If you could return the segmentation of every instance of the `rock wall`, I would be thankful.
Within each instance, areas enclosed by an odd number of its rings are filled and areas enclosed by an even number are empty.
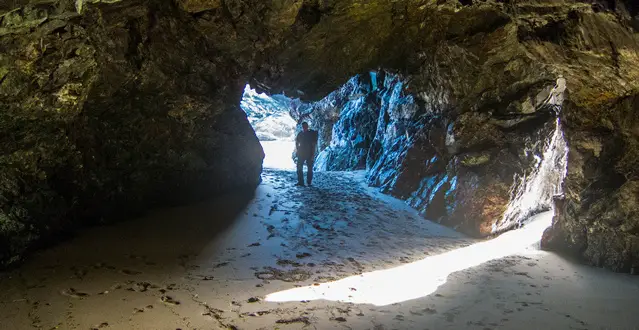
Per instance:
[[[310,123],[311,127],[319,131],[319,136],[317,158],[315,166],[316,170],[347,170],[364,169],[369,146],[374,136],[376,118],[378,110],[374,105],[374,97],[370,89],[370,84],[366,83],[362,77],[358,75],[353,77],[345,84],[318,102],[302,105],[299,111],[302,115],[300,120],[305,120]]]
[[[186,17],[168,2],[125,2],[106,5],[86,5],[80,15],[75,5],[62,2],[41,2],[4,13],[0,20],[0,262],[15,262],[25,249],[82,224],[106,221],[142,212],[152,206],[187,202],[240,187],[258,185],[261,168],[262,150],[244,114],[238,107],[243,86],[234,62],[212,45],[206,45],[202,36],[189,25],[190,17]]]
[[[324,118],[323,112],[336,111],[325,104],[339,104],[339,119],[332,126],[331,140],[319,154],[316,167],[320,170],[368,170],[369,183],[384,192],[406,200],[427,218],[476,236],[486,236],[518,226],[531,215],[551,208],[553,196],[560,192],[566,166],[565,139],[555,117],[560,112],[565,82],[562,78],[557,85],[544,88],[534,98],[539,101],[526,113],[510,113],[507,118],[489,114],[480,115],[469,113],[457,117],[439,105],[429,108],[423,103],[418,103],[401,76],[385,72],[354,77],[339,90],[348,92],[333,94],[309,107],[310,116],[320,121]]]
[[[594,265],[624,272],[639,266],[639,163],[639,95],[635,94],[618,100],[611,100],[597,109],[597,113],[585,114],[570,102],[567,106],[567,117],[566,134],[570,148],[569,155],[568,175],[565,184],[565,197],[558,199],[554,225],[545,232],[543,242],[545,247],[562,251],[579,257],[583,257]]]
[[[637,8],[633,1],[563,1],[544,0],[511,2],[485,1],[392,2],[334,1],[329,7],[318,11],[319,19],[301,35],[287,39],[288,48],[271,53],[273,58],[257,70],[253,77],[269,89],[312,100],[320,98],[354,75],[381,68],[400,75],[404,81],[404,96],[413,96],[416,107],[399,110],[396,118],[409,111],[407,119],[384,118],[387,137],[372,143],[372,150],[381,150],[383,161],[370,160],[371,180],[393,195],[408,199],[428,216],[470,233],[482,235],[492,232],[508,209],[512,186],[525,168],[531,174],[537,161],[531,155],[542,155],[546,144],[530,142],[553,136],[557,106],[561,105],[560,120],[569,149],[567,177],[564,184],[565,202],[558,198],[558,216],[543,245],[575,253],[588,262],[617,270],[627,270],[639,260],[636,248],[636,233],[630,229],[637,218],[630,196],[635,197],[633,169],[638,165],[635,157],[637,134],[629,125],[634,122],[634,113],[622,109],[639,89],[639,39],[636,26]],[[605,205],[627,204],[622,213],[610,208],[591,210],[595,196]],[[599,157],[592,157],[579,150],[579,144],[601,152]],[[619,219],[606,224],[594,217]],[[615,140],[602,139],[613,131]],[[546,202],[551,194],[546,191],[541,194]],[[561,100],[553,93],[563,89]],[[332,111],[333,123],[337,122],[336,111]],[[337,140],[348,141],[348,133]],[[468,202],[455,205],[454,199]],[[346,131],[330,129],[339,135]]]

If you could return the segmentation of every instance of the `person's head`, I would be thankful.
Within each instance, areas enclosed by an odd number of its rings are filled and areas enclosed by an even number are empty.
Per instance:
[[[306,122],[302,122],[302,125],[301,123],[303,131],[306,131],[304,132],[308,131],[309,127],[308,123]]]

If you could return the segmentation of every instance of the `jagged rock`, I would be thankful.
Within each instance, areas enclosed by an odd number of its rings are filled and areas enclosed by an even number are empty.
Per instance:
[[[292,100],[282,95],[269,96],[263,93],[258,93],[247,84],[240,105],[243,111],[246,112],[248,119],[256,133],[260,141],[285,140],[293,140],[297,122],[290,116],[289,109],[289,105]]]
[[[573,125],[567,127],[566,134],[570,148],[567,178],[565,182],[566,197],[557,204],[554,225],[544,233],[542,246],[578,256],[582,256],[595,265],[619,271],[627,272],[638,264],[639,222],[639,182],[638,178],[639,152],[639,95],[635,95],[619,100],[613,100],[599,107],[601,113],[583,114],[570,119]]]
[[[369,150],[377,130],[377,119],[379,115],[379,107],[369,84],[360,82],[360,77],[356,76],[336,92],[319,102],[311,106],[311,120],[322,132],[319,144],[321,152],[318,156],[315,167],[320,170],[350,170],[365,169]],[[339,110],[339,119],[335,121],[329,117],[337,117],[333,111]]]
[[[49,3],[25,7],[3,16],[0,27],[12,30],[0,38],[0,94],[2,98],[0,145],[0,260],[11,261],[33,242],[76,226],[83,221],[133,214],[154,205],[191,201],[239,187],[257,185],[261,168],[262,150],[245,116],[238,106],[242,85],[228,82],[237,79],[232,59],[222,56],[212,48],[201,48],[202,37],[189,26],[190,20],[168,5],[126,1],[118,4],[87,6],[79,17],[72,5]]]
[[[333,110],[324,104],[342,104],[339,120],[332,126],[331,142],[318,156],[317,169],[340,170],[367,168],[370,183],[393,195],[407,200],[410,205],[423,212],[426,217],[471,234],[482,236],[509,229],[536,212],[550,209],[554,191],[527,187],[521,182],[513,179],[536,176],[538,181],[547,180],[556,187],[564,176],[551,176],[552,169],[546,168],[537,159],[544,159],[548,138],[552,137],[556,127],[553,113],[539,109],[518,114],[529,118],[532,112],[537,113],[516,131],[495,125],[490,114],[469,112],[456,116],[425,111],[405,89],[405,84],[399,76],[383,72],[369,75],[373,79],[364,81],[356,77],[340,89],[351,93],[336,94],[343,99],[338,101],[335,94],[311,106],[312,117],[323,120],[322,112]],[[518,205],[520,194],[530,192],[537,193],[534,204]],[[554,155],[561,158],[566,152],[563,144]],[[546,89],[546,99],[554,89],[552,85]],[[559,168],[566,166],[564,156]],[[355,88],[348,86],[355,83]]]
[[[557,216],[552,231],[576,253],[594,264],[600,263],[592,250],[603,253],[606,267],[622,270],[637,262],[636,233],[596,229],[600,225],[584,223],[589,214],[582,201],[586,197],[606,200],[616,195],[619,187],[635,177],[637,132],[630,128],[636,120],[636,111],[623,111],[613,106],[638,93],[638,34],[631,27],[636,19],[637,7],[626,0],[625,7],[606,2],[599,5],[578,1],[561,3],[522,1],[506,6],[488,1],[464,6],[455,1],[441,1],[436,4],[344,1],[336,3],[308,33],[296,40],[278,58],[281,68],[255,77],[271,89],[313,100],[337,88],[336,82],[377,67],[396,70],[405,82],[403,96],[414,96],[419,113],[441,118],[429,121],[418,115],[406,120],[385,118],[380,126],[391,132],[370,145],[368,168],[372,183],[422,209],[426,216],[471,233],[488,234],[494,230],[495,221],[508,213],[514,174],[530,173],[535,162],[531,155],[540,155],[543,146],[538,144],[528,155],[522,153],[529,137],[534,144],[542,136],[549,137],[554,125],[551,119],[562,107],[560,116],[570,150],[565,188],[567,202],[558,206],[558,212],[567,216]],[[343,105],[339,101],[325,112],[332,133]],[[482,165],[468,167],[458,161],[478,153],[483,155]],[[551,193],[545,190],[540,209],[549,208]],[[330,148],[323,155],[320,164],[335,152]],[[599,245],[610,235],[610,246]],[[580,148],[592,155],[585,160]],[[604,150],[615,150],[610,159]],[[452,186],[464,194],[452,194]],[[418,120],[427,128],[419,130]],[[637,215],[628,215],[632,223]],[[614,139],[608,135],[615,130]]]

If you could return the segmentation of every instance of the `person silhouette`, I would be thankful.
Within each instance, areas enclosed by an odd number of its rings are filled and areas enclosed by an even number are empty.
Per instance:
[[[298,186],[304,186],[303,173],[303,166],[305,162],[307,166],[307,173],[306,182],[308,186],[312,186],[314,160],[318,137],[318,131],[310,130],[307,122],[302,122],[302,131],[297,135],[296,140],[297,168]]]

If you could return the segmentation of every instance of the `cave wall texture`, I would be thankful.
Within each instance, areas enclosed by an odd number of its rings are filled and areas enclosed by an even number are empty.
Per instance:
[[[385,192],[405,200],[427,218],[475,236],[484,236],[498,233],[520,225],[529,217],[552,207],[554,195],[560,194],[566,166],[566,143],[556,117],[561,109],[565,87],[563,79],[541,91],[535,98],[538,104],[527,112],[511,112],[505,116],[500,114],[477,116],[468,114],[454,117],[435,111],[427,111],[409,91],[401,76],[386,72],[373,72],[356,76],[321,101],[309,104],[302,112],[320,131],[319,154],[316,161],[316,170],[351,170],[366,169],[369,183]]]
[[[318,101],[344,84],[350,77],[381,69],[402,78],[402,97],[413,98],[401,111],[378,117],[389,131],[377,132],[370,145],[379,159],[367,152],[366,166],[372,169],[371,182],[406,200],[422,189],[424,177],[437,177],[450,170],[476,180],[456,181],[481,198],[458,196],[481,217],[448,224],[482,236],[505,209],[513,172],[530,162],[520,151],[525,139],[548,129],[556,105],[562,104],[560,116],[569,149],[567,175],[553,225],[544,236],[544,246],[576,254],[591,263],[622,272],[639,263],[639,117],[639,24],[639,8],[633,1],[547,0],[406,0],[402,1],[326,0],[190,0],[162,1],[124,0],[32,1],[22,0],[0,7],[0,117],[0,232],[1,259],[9,260],[37,239],[77,223],[108,216],[120,210],[142,210],[160,201],[182,202],[200,195],[258,183],[262,152],[252,130],[238,107],[245,82],[263,91]],[[378,140],[379,134],[390,134],[411,143],[392,143],[391,139]],[[388,150],[402,147],[395,158],[380,161]],[[390,166],[399,169],[397,176],[387,177],[383,174]],[[432,209],[431,215],[449,211]]]
[[[85,7],[80,15],[74,3],[39,1],[38,5],[31,5],[5,13],[1,18],[0,33],[0,146],[0,260],[11,262],[32,244],[87,222],[99,222],[137,214],[154,205],[183,203],[238,187],[258,185],[263,151],[239,104],[244,86],[237,63],[203,38],[193,27],[192,18],[168,3],[156,2],[125,2]]]

